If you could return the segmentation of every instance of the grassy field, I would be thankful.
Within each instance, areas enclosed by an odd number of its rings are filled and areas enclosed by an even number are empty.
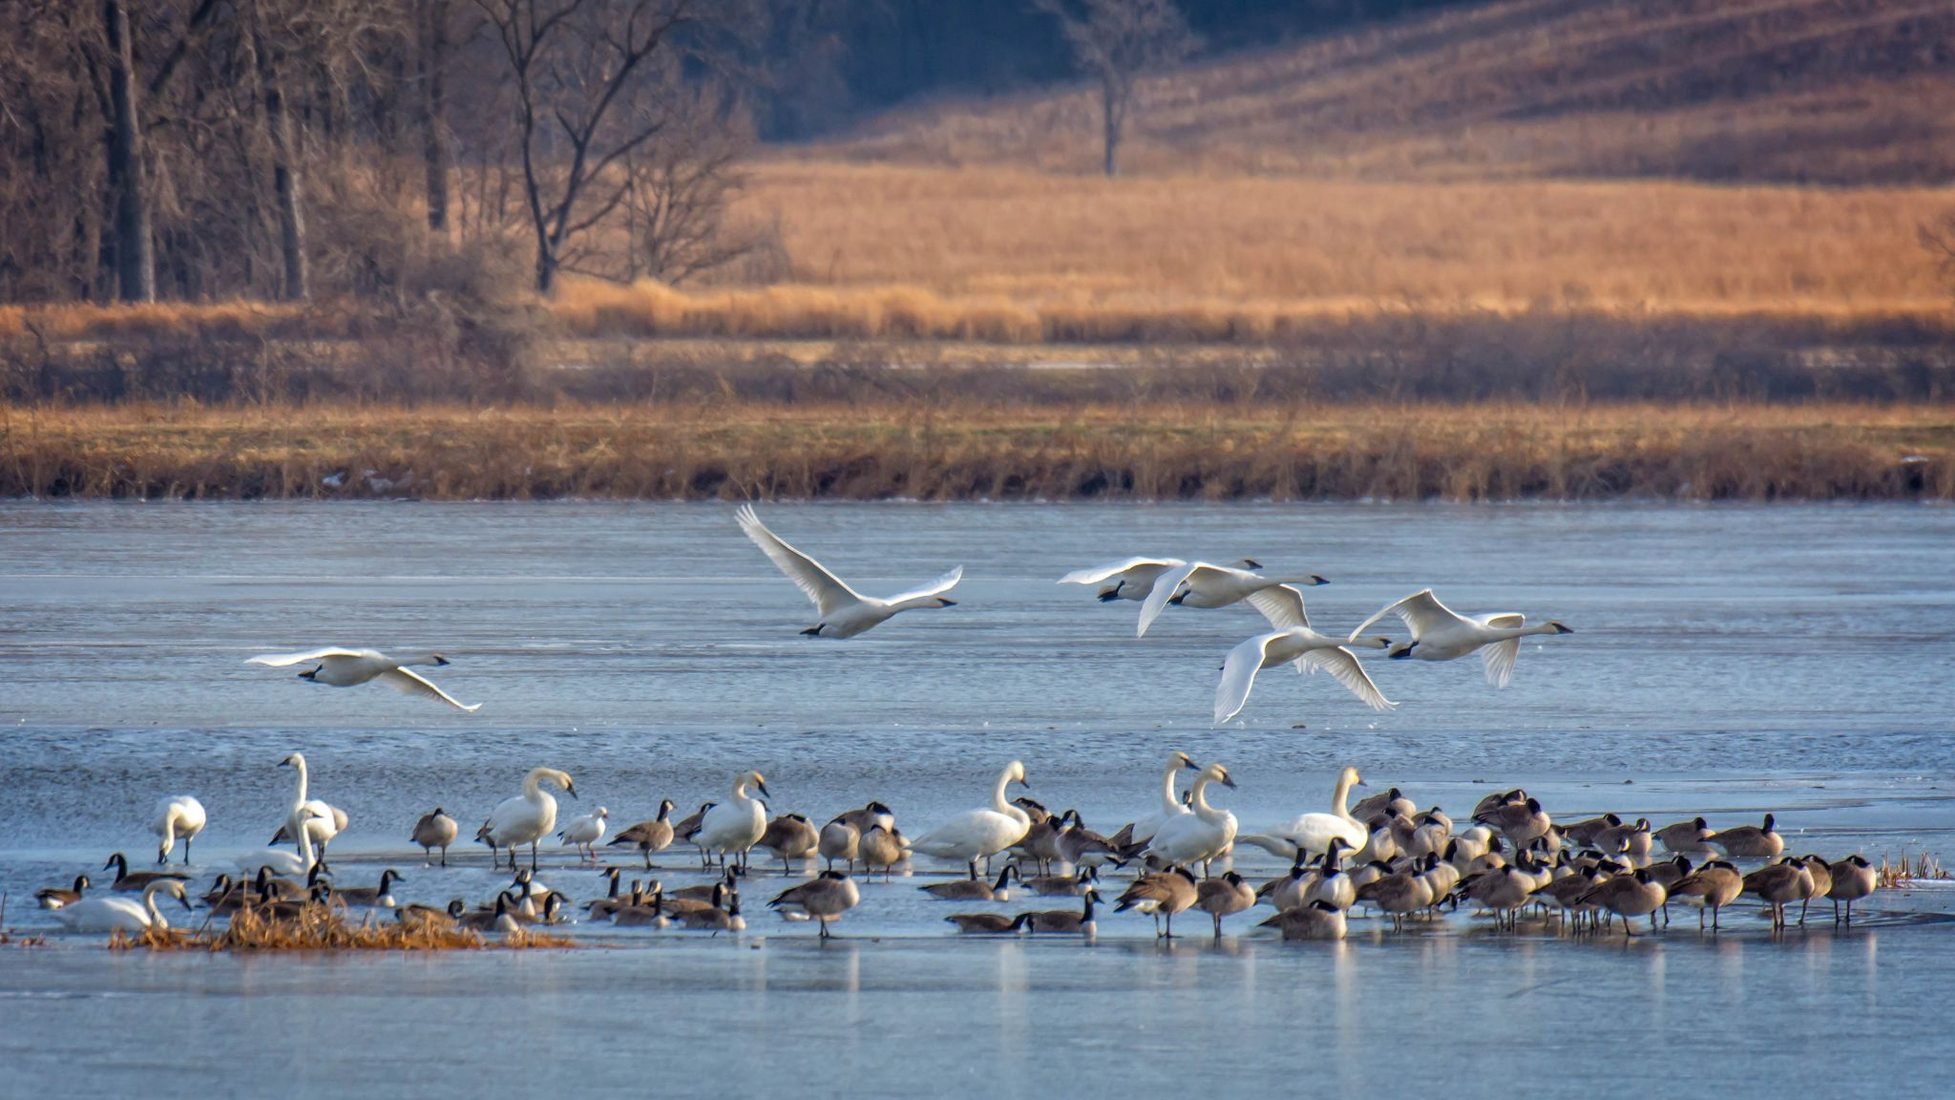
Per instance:
[[[1955,499],[1955,409],[1814,405],[1796,407],[1494,404],[1428,406],[1082,405],[1062,412],[978,403],[772,404],[703,401],[590,407],[476,409],[309,406],[217,409],[180,406],[0,408],[0,495],[190,498],[413,496],[434,499],[847,497],[945,499],[1518,499]]]

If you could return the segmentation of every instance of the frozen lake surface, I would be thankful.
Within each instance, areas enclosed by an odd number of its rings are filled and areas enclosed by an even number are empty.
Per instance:
[[[0,880],[12,929],[55,930],[25,899],[121,850],[148,860],[150,806],[163,793],[196,793],[213,819],[195,848],[200,879],[269,836],[290,800],[284,753],[306,751],[316,793],[352,816],[335,848],[342,883],[399,866],[404,900],[486,899],[500,882],[474,845],[431,870],[403,842],[415,816],[439,803],[470,827],[539,763],[571,771],[581,795],[562,816],[605,804],[619,828],[672,797],[686,813],[749,766],[766,773],[775,808],[816,820],[880,797],[910,835],[984,800],[999,766],[1024,759],[1037,797],[1106,831],[1152,808],[1162,758],[1173,748],[1226,763],[1242,787],[1216,796],[1251,829],[1325,805],[1344,763],[1462,819],[1493,786],[1527,785],[1559,819],[1603,812],[1744,824],[1771,810],[1792,851],[1955,854],[1955,742],[1948,719],[1955,638],[1955,510],[1925,507],[778,505],[761,509],[771,526],[867,592],[897,591],[964,563],[957,608],[909,614],[849,642],[800,637],[813,609],[736,530],[729,506],[593,504],[61,505],[0,503]],[[251,1093],[250,1074],[271,1071],[313,1093],[354,1087],[493,1088],[546,1063],[552,1088],[641,1086],[681,1067],[735,1089],[778,1088],[807,1073],[862,1095],[1174,1092],[1188,1073],[1217,1072],[1245,1092],[1320,1078],[1343,1092],[1375,1092],[1375,1081],[1503,1096],[1512,1086],[1466,1067],[1531,1049],[1537,1072],[1578,1065],[1581,1046],[1682,1060],[1712,1093],[1762,1096],[1850,1051],[1895,1095],[1936,1095],[1955,1058],[1928,1037],[1955,976],[1955,889],[1883,892],[1849,933],[1823,919],[1775,939],[1748,905],[1713,939],[1689,915],[1647,940],[1495,934],[1464,914],[1402,936],[1358,920],[1346,945],[1283,945],[1239,916],[1219,946],[1192,913],[1173,948],[1157,947],[1147,918],[1101,911],[1100,942],[959,940],[914,886],[946,868],[921,860],[916,877],[871,885],[830,946],[760,910],[779,879],[757,880],[743,895],[754,930],[739,940],[581,929],[592,950],[331,958],[110,955],[92,935],[0,951],[0,1048],[11,1091],[45,1091],[65,1071],[103,1087]],[[1267,671],[1239,720],[1208,728],[1216,669],[1229,646],[1265,628],[1250,609],[1170,609],[1143,640],[1132,636],[1137,606],[1052,582],[1067,570],[1140,552],[1235,560],[1332,578],[1309,593],[1313,622],[1335,632],[1423,585],[1461,611],[1517,610],[1570,623],[1574,636],[1528,640],[1511,688],[1488,688],[1477,663],[1366,662],[1399,711],[1373,715],[1325,678]],[[332,643],[443,651],[456,662],[430,675],[481,712],[465,715],[379,687],[333,690],[241,662],[250,654]],[[599,883],[563,852],[544,852],[550,884],[582,897]],[[676,851],[659,861],[668,886],[700,880]],[[1255,852],[1244,873],[1276,874],[1277,863]]]

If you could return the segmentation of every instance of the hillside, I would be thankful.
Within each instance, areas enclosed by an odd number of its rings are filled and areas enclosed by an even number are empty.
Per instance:
[[[1136,172],[1291,173],[1373,179],[1440,181],[1526,177],[1676,177],[1701,180],[1840,184],[1939,184],[1955,176],[1955,4],[1932,0],[1510,0],[1285,47],[1232,55],[1143,83],[1125,163]],[[819,153],[908,164],[1017,166],[1083,172],[1096,166],[1097,118],[1090,93],[1076,88],[1042,96],[947,104],[894,114]]]

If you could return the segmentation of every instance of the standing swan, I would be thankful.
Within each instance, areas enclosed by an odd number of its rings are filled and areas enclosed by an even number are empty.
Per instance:
[[[1219,608],[1245,600],[1255,593],[1285,585],[1315,586],[1329,583],[1326,579],[1315,574],[1269,577],[1247,570],[1201,562],[1193,562],[1163,574],[1143,603],[1137,627],[1137,636],[1142,636],[1168,605],[1202,608]]]
[[[1413,641],[1390,647],[1388,658],[1447,662],[1481,649],[1486,678],[1494,687],[1505,688],[1511,681],[1517,659],[1520,637],[1532,635],[1569,634],[1574,631],[1555,620],[1529,627],[1520,613],[1497,613],[1468,618],[1449,610],[1434,597],[1431,589],[1425,589],[1385,607],[1357,627],[1353,634],[1357,635],[1388,614],[1396,614],[1411,631]]]
[[[53,916],[71,930],[140,933],[153,928],[164,931],[169,924],[156,906],[155,896],[159,893],[167,893],[180,901],[186,910],[192,909],[181,881],[170,879],[152,881],[144,890],[141,902],[128,898],[104,897],[88,897],[53,910]]]
[[[509,849],[512,869],[516,861],[516,849],[525,843],[531,847],[533,871],[537,865],[537,842],[554,830],[557,808],[556,799],[542,790],[540,785],[545,780],[551,781],[572,797],[577,797],[571,775],[562,771],[545,767],[535,767],[527,773],[523,782],[523,793],[504,800],[495,807],[483,828],[482,835],[493,847]]]
[[[1152,838],[1166,822],[1192,812],[1180,800],[1175,789],[1175,777],[1183,769],[1200,771],[1200,766],[1184,752],[1176,751],[1170,755],[1162,774],[1161,808],[1158,812],[1136,822],[1130,835],[1131,842],[1143,845]]]
[[[1227,854],[1236,838],[1237,822],[1233,813],[1210,806],[1206,799],[1207,786],[1214,781],[1234,790],[1237,786],[1221,763],[1211,763],[1200,772],[1192,787],[1192,812],[1167,821],[1155,835],[1147,850],[1172,864],[1192,865],[1197,862],[1203,863],[1205,875],[1210,862]]]
[[[377,679],[402,692],[435,698],[465,712],[475,712],[481,704],[467,705],[456,700],[434,684],[404,666],[415,665],[445,666],[451,663],[438,653],[415,654],[394,659],[376,650],[328,647],[305,652],[254,656],[245,662],[273,667],[309,664],[315,666],[298,674],[299,678],[315,683],[339,687],[356,686]]]
[[[294,799],[286,821],[274,836],[271,843],[275,844],[282,840],[292,840],[302,816],[308,821],[307,827],[318,850],[319,859],[323,863],[327,844],[347,827],[348,818],[345,812],[321,800],[309,798],[309,775],[307,761],[302,753],[294,751],[281,760],[279,766],[293,768],[296,776]]]
[[[779,538],[759,521],[752,505],[742,505],[736,516],[742,531],[816,604],[821,621],[800,633],[822,637],[845,638],[861,634],[907,609],[950,607],[956,603],[942,596],[961,580],[961,565],[922,588],[885,599],[860,595],[811,558]]]
[[[207,819],[205,809],[197,799],[189,795],[176,795],[159,800],[156,807],[156,817],[150,828],[160,837],[158,864],[165,864],[178,839],[183,840],[185,849],[183,862],[186,867],[190,862],[191,842],[204,829]]]
[[[1356,768],[1347,766],[1340,772],[1333,794],[1331,812],[1311,812],[1300,815],[1289,823],[1271,828],[1264,834],[1244,835],[1241,839],[1276,854],[1287,856],[1300,850],[1314,855],[1326,852],[1332,839],[1340,840],[1351,851],[1362,851],[1369,838],[1369,831],[1348,810],[1350,788],[1365,784]]]
[[[1023,763],[1014,759],[1000,772],[994,786],[994,797],[990,806],[970,810],[953,818],[910,843],[913,851],[940,858],[968,862],[971,878],[977,878],[976,860],[981,857],[986,860],[989,874],[989,858],[1022,840],[1030,830],[1031,819],[1024,809],[1007,801],[1005,796],[1008,786],[1014,782],[1029,788]]]
[[[731,797],[726,801],[713,805],[703,816],[695,842],[709,856],[718,851],[723,867],[729,854],[738,854],[743,865],[747,853],[765,834],[767,826],[765,804],[747,794],[749,785],[765,796],[769,795],[764,779],[756,770],[739,773],[733,780]]]

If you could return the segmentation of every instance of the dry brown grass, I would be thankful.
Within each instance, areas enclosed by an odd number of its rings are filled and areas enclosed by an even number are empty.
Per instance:
[[[1877,885],[1882,889],[1905,886],[1917,881],[1947,881],[1954,877],[1942,865],[1938,859],[1925,852],[1912,857],[1903,852],[1897,861],[1892,863],[1884,853],[1877,871]]]
[[[118,932],[111,935],[109,949],[238,951],[242,952],[382,950],[399,951],[510,949],[577,946],[574,940],[526,929],[492,940],[476,932],[437,922],[404,923],[370,918],[362,923],[349,923],[343,908],[316,905],[295,916],[287,918],[272,917],[249,908],[235,912],[222,930],[196,929],[151,929],[133,936]]]
[[[998,499],[1108,497],[1151,499],[1609,499],[1637,497],[1701,500],[1955,499],[1955,409],[1948,407],[1486,404],[1318,406],[1305,403],[1100,404],[1046,407],[892,398],[879,402],[777,404],[714,399],[654,404],[491,409],[321,406],[237,409],[154,405],[0,410],[7,446],[0,453],[0,495],[169,498],[412,496],[433,499],[642,498],[646,499],[845,498]]]

